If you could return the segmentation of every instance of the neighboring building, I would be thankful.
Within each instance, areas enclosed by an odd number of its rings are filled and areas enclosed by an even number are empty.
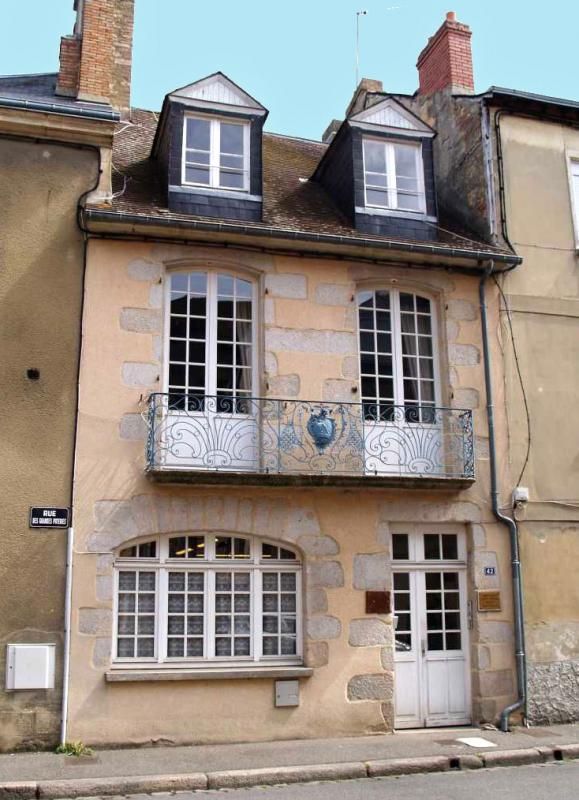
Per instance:
[[[579,245],[579,103],[494,87],[478,97],[453,95],[442,88],[434,77],[434,94],[406,99],[412,109],[440,130],[435,144],[440,202],[453,216],[485,238],[510,249],[523,259],[522,266],[499,279],[503,292],[501,327],[495,332],[505,358],[505,385],[495,384],[498,417],[505,407],[508,430],[500,452],[503,468],[501,508],[507,515],[516,517],[521,548],[528,683],[528,720],[540,724],[579,720],[579,589],[573,567],[579,560],[579,463],[577,455],[579,428],[569,413],[579,393],[579,286],[577,276]],[[466,32],[450,19],[430,44],[438,49],[444,27],[464,43]],[[420,70],[428,63],[428,48],[418,61]],[[516,509],[513,494],[519,486],[523,488]],[[435,65],[436,75],[444,81],[444,66]],[[462,85],[469,89],[468,74]]]
[[[75,543],[69,738],[96,744],[259,740],[382,732],[400,728],[492,721],[516,695],[508,539],[491,506],[479,281],[490,265],[503,270],[520,261],[509,250],[486,243],[439,200],[436,122],[372,82],[361,82],[343,124],[332,124],[323,143],[262,132],[267,109],[227,77],[219,72],[168,94],[160,114],[136,109],[114,138],[115,192],[110,207],[88,203],[82,217],[88,241],[75,477]],[[487,289],[490,327],[499,323],[498,291]],[[500,350],[492,338],[495,385],[504,383]],[[506,448],[506,428],[498,424],[499,448]],[[453,76],[454,49],[442,54]]]
[[[84,4],[90,12],[78,22],[75,36],[63,39],[61,69],[58,74],[0,77],[0,182],[4,188],[0,218],[0,373],[3,390],[0,470],[2,530],[0,547],[0,750],[53,746],[59,740],[62,694],[66,549],[67,530],[29,529],[29,511],[32,506],[71,506],[85,241],[77,222],[77,207],[90,192],[93,199],[110,197],[110,172],[107,168],[116,121],[121,117],[113,106],[128,107],[128,93],[124,103],[102,75],[97,98],[91,50],[96,40],[103,41],[103,31],[91,16],[98,2]],[[130,43],[132,17],[124,15]],[[76,59],[66,58],[67,48],[76,50]],[[125,1],[122,11],[128,11],[133,3]]]

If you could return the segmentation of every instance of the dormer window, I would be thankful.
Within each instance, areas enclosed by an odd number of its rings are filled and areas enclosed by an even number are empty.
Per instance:
[[[183,170],[182,181],[183,185],[200,186],[237,191],[249,191],[249,141],[250,127],[248,122],[233,121],[186,115],[184,119],[184,133]]]
[[[340,125],[311,179],[320,183],[348,218],[358,232],[371,235],[423,241],[434,240],[437,235],[437,214],[434,175],[433,142],[436,132],[394,97],[385,95],[380,100],[375,92],[364,99],[363,109],[349,116]]]
[[[248,222],[262,221],[263,188],[262,147],[262,133],[268,110],[221,72],[171,92],[165,99],[152,150],[152,156],[159,161],[160,175],[167,179],[167,198],[169,210],[183,215]]]
[[[424,172],[420,144],[396,143],[392,141],[364,137],[363,142],[365,205],[371,207],[425,213]]]

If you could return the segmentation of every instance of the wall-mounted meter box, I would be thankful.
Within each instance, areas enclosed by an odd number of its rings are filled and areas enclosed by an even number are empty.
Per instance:
[[[6,691],[45,689],[53,689],[55,685],[55,644],[27,644],[7,644],[6,673]]]
[[[279,680],[275,682],[275,707],[286,707],[299,706],[299,680]]]

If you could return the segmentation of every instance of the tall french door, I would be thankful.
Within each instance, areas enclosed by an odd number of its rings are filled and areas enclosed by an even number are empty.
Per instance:
[[[258,457],[258,412],[255,399],[256,362],[255,311],[255,286],[252,282],[228,273],[192,271],[170,273],[167,278],[166,317],[167,330],[165,356],[167,393],[165,397],[163,421],[160,425],[161,449],[164,455],[164,465],[173,468],[197,469],[252,470],[256,468]]]
[[[397,728],[411,728],[467,724],[471,722],[470,678],[466,591],[466,545],[464,535],[456,534],[423,533],[419,534],[393,534],[393,601],[395,628],[395,711]]]
[[[436,410],[438,399],[438,369],[436,349],[436,321],[432,300],[418,294],[392,289],[388,290],[366,290],[358,292],[358,318],[361,388],[365,458],[367,472],[394,474],[435,474],[440,471],[443,462],[441,425]]]

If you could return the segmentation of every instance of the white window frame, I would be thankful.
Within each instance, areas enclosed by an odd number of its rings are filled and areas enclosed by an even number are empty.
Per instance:
[[[219,275],[247,281],[252,284],[252,335],[251,339],[252,355],[252,371],[251,394],[253,398],[258,397],[258,328],[259,324],[257,282],[247,275],[224,269],[212,269],[200,267],[196,269],[178,269],[167,271],[165,275],[164,297],[165,301],[164,338],[164,348],[163,389],[165,393],[169,392],[170,336],[171,302],[171,276],[175,274],[188,275],[194,273],[204,273],[207,277],[206,306],[205,395],[211,397],[217,395],[217,314],[218,280]]]
[[[567,164],[571,207],[575,244],[576,248],[579,249],[579,151],[567,151]]]
[[[356,319],[358,343],[358,356],[360,367],[361,341],[361,332],[359,320],[359,295],[365,292],[388,292],[390,299],[394,401],[394,406],[401,407],[413,402],[404,398],[404,383],[402,341],[400,294],[409,294],[427,299],[430,303],[431,336],[434,383],[434,408],[439,408],[441,404],[440,353],[437,304],[432,295],[415,288],[404,287],[395,289],[382,285],[373,285],[366,286],[362,285],[357,287],[356,298]],[[360,401],[363,402],[362,383],[362,373],[360,368],[360,382],[359,393]],[[377,403],[384,402],[379,397]]]
[[[250,188],[250,122],[236,118],[220,117],[210,117],[192,114],[185,114],[183,123],[181,173],[181,182],[183,186],[196,186],[207,190],[211,189],[237,193],[242,192],[248,193]],[[222,186],[219,181],[220,177],[220,137],[221,123],[240,125],[243,130],[243,188],[235,188],[228,186]],[[209,184],[186,181],[187,151],[187,124],[189,119],[197,119],[210,123]]]
[[[362,143],[363,173],[364,185],[364,199],[366,207],[394,211],[403,214],[417,214],[426,215],[426,203],[424,173],[424,164],[422,154],[422,144],[413,142],[395,140],[369,136],[364,135]],[[396,181],[395,146],[410,147],[414,149],[417,175],[419,205],[418,209],[401,208],[398,203],[398,192]],[[368,202],[368,188],[367,180],[364,141],[376,142],[384,146],[386,151],[386,165],[387,189],[389,205],[382,205]]]
[[[297,666],[303,664],[303,634],[302,559],[293,545],[248,535],[228,532],[177,532],[124,543],[117,548],[114,566],[114,584],[112,662],[116,668],[161,668],[174,669],[180,667],[194,668],[246,666],[269,668],[275,666]],[[154,657],[117,657],[119,585],[119,573],[124,572],[156,572]],[[204,623],[204,657],[175,657],[167,655],[168,583],[169,572],[193,572],[205,574],[204,590],[205,602],[203,615]],[[214,656],[215,603],[215,574],[220,571],[250,573],[250,656]],[[263,610],[262,578],[265,573],[292,573],[296,575],[296,655],[263,655],[262,617],[269,612]],[[169,539],[188,536],[205,536],[207,558],[169,558]],[[219,536],[247,539],[250,544],[250,558],[215,558],[215,538]],[[120,557],[120,551],[135,544],[156,541],[157,551],[156,558],[142,557]],[[268,544],[291,551],[295,554],[296,560],[269,559],[262,557],[262,544]]]

